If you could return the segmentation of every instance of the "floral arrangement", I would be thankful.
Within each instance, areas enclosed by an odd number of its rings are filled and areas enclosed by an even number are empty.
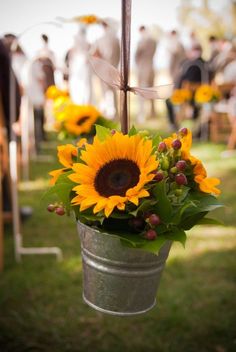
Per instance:
[[[110,121],[103,117],[101,113],[92,105],[78,105],[73,103],[70,98],[67,91],[60,90],[56,86],[52,86],[47,89],[46,94],[47,99],[53,100],[53,114],[55,118],[55,128],[58,133],[59,140],[62,140],[66,138],[73,138],[93,136],[95,133],[95,123],[99,125],[109,127],[111,128],[116,126],[114,122]]]
[[[196,91],[194,97],[196,103],[200,104],[204,104],[208,103],[217,102],[220,98],[220,93],[218,89],[212,86],[205,84],[203,85],[201,85]]]
[[[191,100],[192,96],[192,92],[190,90],[183,88],[179,89],[176,89],[174,90],[172,95],[170,99],[172,103],[172,104],[176,105],[180,105]]]
[[[56,197],[57,203],[48,205],[48,211],[61,215],[72,212],[79,221],[106,233],[119,237],[124,245],[135,248],[142,248],[156,253],[167,240],[178,241],[185,245],[186,235],[185,231],[191,229],[194,225],[204,223],[215,223],[217,220],[206,218],[208,212],[221,206],[216,197],[221,192],[216,186],[221,182],[216,178],[209,178],[202,162],[191,154],[192,134],[187,128],[183,128],[177,133],[165,139],[158,136],[151,136],[145,132],[139,132],[133,127],[126,136],[120,132],[96,125],[96,134],[91,145],[84,139],[80,141],[78,145],[67,144],[58,147],[58,158],[62,168],[50,172],[52,186],[46,194]]]

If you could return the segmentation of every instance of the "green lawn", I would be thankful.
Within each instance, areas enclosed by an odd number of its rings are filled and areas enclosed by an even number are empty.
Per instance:
[[[15,264],[13,253],[13,241],[11,229],[7,229],[5,237],[5,269],[0,278],[0,352],[38,351],[57,352],[93,351],[114,352],[143,352],[232,352],[236,350],[236,262],[235,258],[236,238],[236,202],[235,198],[236,182],[236,166],[235,157],[221,160],[220,153],[226,147],[222,145],[200,144],[194,146],[195,155],[201,157],[207,165],[210,174],[222,178],[222,201],[226,204],[226,208],[217,211],[214,215],[225,222],[225,227],[198,227],[190,232],[185,251],[180,245],[175,244],[171,251],[158,293],[158,304],[153,310],[142,316],[123,318],[99,314],[82,302],[82,282],[80,248],[75,224],[72,219],[49,214],[44,203],[40,203],[40,199],[48,184],[47,172],[55,167],[55,163],[41,162],[33,162],[31,166],[31,182],[20,184],[20,203],[32,206],[34,210],[33,216],[22,225],[25,246],[59,246],[63,251],[64,260],[58,263],[53,256],[24,256],[21,264]],[[55,142],[47,142],[44,148],[44,153],[51,153],[56,161],[56,152],[53,148]]]

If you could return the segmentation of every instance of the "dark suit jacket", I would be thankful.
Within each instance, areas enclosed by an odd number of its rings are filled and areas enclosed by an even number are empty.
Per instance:
[[[14,74],[12,70],[10,56],[2,41],[0,39],[0,93],[2,101],[4,117],[5,119],[5,125],[7,129],[8,133],[8,137],[10,137],[10,128],[11,124],[10,117],[10,75],[12,74],[13,75],[15,90],[15,107],[16,115],[13,120],[17,120],[19,116],[20,106],[20,101],[21,101],[19,85],[18,84]]]

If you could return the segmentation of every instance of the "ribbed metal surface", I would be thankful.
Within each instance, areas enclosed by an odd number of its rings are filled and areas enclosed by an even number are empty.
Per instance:
[[[172,243],[170,242],[163,246],[158,255],[138,249],[131,249],[123,246],[118,238],[108,234],[104,234],[83,224],[78,221],[78,230],[81,242],[81,246],[83,265],[83,295],[85,302],[94,308],[105,313],[122,316],[139,314],[144,313],[152,308],[155,304],[157,289],[159,285],[161,275]]]

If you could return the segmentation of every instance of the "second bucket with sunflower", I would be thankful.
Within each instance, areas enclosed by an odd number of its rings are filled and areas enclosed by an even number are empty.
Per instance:
[[[95,309],[105,313],[122,316],[126,316],[144,313],[151,309],[156,304],[156,296],[162,272],[171,246],[171,242],[167,242],[161,249],[158,255],[138,249],[124,248],[118,238],[109,234],[102,233],[83,224],[78,221],[78,230],[81,242],[81,247],[83,266],[83,298],[86,303]]]

